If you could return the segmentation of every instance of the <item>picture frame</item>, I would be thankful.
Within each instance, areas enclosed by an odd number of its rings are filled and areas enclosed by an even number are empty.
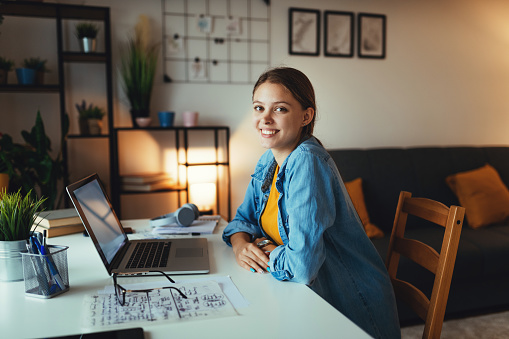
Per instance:
[[[358,56],[361,58],[375,58],[384,59],[386,56],[386,15],[376,14],[359,13],[358,18]]]
[[[289,8],[289,55],[299,55],[318,56],[320,53],[320,11],[318,10],[298,8]]]
[[[354,57],[354,12],[334,11],[324,11],[324,55],[331,57]]]

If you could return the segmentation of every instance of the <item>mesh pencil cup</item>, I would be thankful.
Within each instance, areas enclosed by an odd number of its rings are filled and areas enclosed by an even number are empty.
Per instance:
[[[67,259],[67,246],[48,245],[46,248],[49,254],[45,255],[28,253],[22,253],[22,257],[25,287],[25,295],[31,297],[47,299],[56,296],[65,292],[69,289],[69,283]]]

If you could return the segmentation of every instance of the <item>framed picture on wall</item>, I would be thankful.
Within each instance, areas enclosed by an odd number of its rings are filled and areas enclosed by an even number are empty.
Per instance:
[[[325,56],[340,57],[353,57],[354,53],[354,16],[353,12],[324,11],[324,52]]]
[[[362,58],[385,58],[386,54],[386,15],[360,13],[358,16],[358,56]]]
[[[301,55],[318,56],[320,51],[320,12],[317,10],[297,8],[289,8],[289,54],[294,55]]]

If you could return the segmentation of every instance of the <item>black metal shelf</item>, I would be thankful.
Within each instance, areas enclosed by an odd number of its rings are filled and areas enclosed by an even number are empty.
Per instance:
[[[107,134],[89,135],[77,134],[70,134],[69,133],[68,138],[73,139],[102,139],[100,138],[109,139],[111,135]]]
[[[178,206],[182,204],[180,193],[184,192],[186,197],[184,202],[189,203],[189,193],[190,189],[188,168],[195,166],[224,166],[226,169],[226,175],[227,185],[226,189],[221,187],[219,173],[216,173],[216,205],[215,214],[220,214],[230,220],[231,218],[231,184],[230,173],[229,146],[230,130],[228,126],[200,126],[192,127],[175,126],[171,127],[154,127],[136,128],[124,127],[114,128],[112,140],[115,140],[115,151],[112,153],[113,157],[113,167],[118,171],[112,175],[113,186],[112,195],[112,204],[119,215],[121,215],[120,196],[124,194],[148,194],[168,192],[178,192],[177,196]],[[118,133],[128,133],[134,131],[161,132],[173,133],[175,137],[175,141],[176,157],[175,162],[178,167],[183,165],[186,169],[186,181],[184,186],[150,191],[123,191],[121,183],[119,169],[118,144]],[[213,146],[215,150],[216,157],[216,161],[209,162],[191,163],[188,161],[189,143],[189,132],[199,132],[201,131],[209,131],[214,132],[214,139]],[[221,198],[222,194],[226,194],[227,200],[227,212],[221,214]],[[223,148],[226,161],[219,161],[219,150]],[[223,146],[219,146],[219,132],[223,132],[224,142]],[[179,161],[179,154],[183,151],[185,161]],[[176,182],[180,182],[179,173],[178,168]]]
[[[62,125],[66,119],[66,92],[71,91],[66,85],[66,74],[70,71],[65,69],[64,63],[101,63],[105,65],[105,73],[107,108],[107,125],[108,133],[100,135],[68,135],[66,140],[71,139],[87,139],[98,138],[108,140],[110,153],[114,150],[111,133],[113,129],[113,96],[112,73],[111,40],[110,11],[109,7],[89,6],[39,2],[31,1],[10,1],[0,0],[0,15],[7,16],[15,16],[27,18],[42,18],[53,19],[56,24],[56,37],[55,56],[58,60],[58,83],[45,85],[0,85],[0,92],[21,93],[54,93],[59,94],[60,118]],[[104,52],[98,53],[84,53],[64,50],[63,33],[63,20],[103,21],[104,45]],[[62,156],[64,164],[64,188],[69,184],[68,176],[69,172],[67,141],[62,141]],[[110,166],[110,176],[116,172],[110,159],[108,159]],[[70,204],[66,198],[66,207]],[[1,46],[7,48],[10,46]]]
[[[30,85],[8,84],[5,85],[0,85],[0,92],[21,93],[25,92],[26,93],[60,93],[60,85]]]

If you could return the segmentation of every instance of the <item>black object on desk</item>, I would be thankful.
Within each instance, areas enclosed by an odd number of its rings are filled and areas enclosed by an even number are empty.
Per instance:
[[[144,339],[144,335],[143,328],[140,327],[136,328],[122,329],[107,331],[81,334],[65,336],[53,337],[47,337],[44,339],[77,339],[81,338],[86,339]]]

